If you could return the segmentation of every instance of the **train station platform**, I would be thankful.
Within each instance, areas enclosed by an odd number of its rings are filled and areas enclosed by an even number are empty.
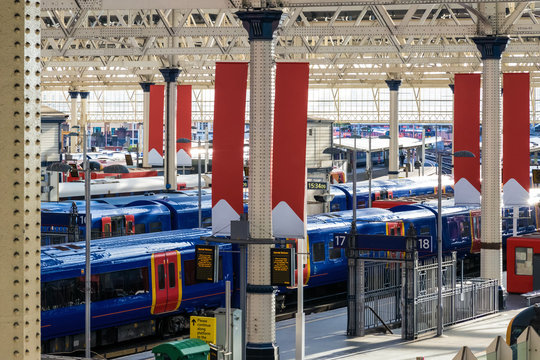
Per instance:
[[[350,359],[375,360],[387,359],[398,360],[415,360],[419,358],[429,360],[451,360],[463,346],[467,346],[476,354],[482,353],[498,334],[505,337],[508,323],[521,309],[517,309],[505,311],[445,328],[442,337],[437,337],[432,333],[413,341],[405,341],[401,339],[400,329],[393,330],[393,334],[372,333],[362,337],[346,337],[346,325],[347,317],[346,308],[341,308],[332,311],[306,316],[306,342],[305,358],[312,360]],[[277,323],[277,342],[280,348],[280,360],[286,360],[295,359],[295,320],[291,319]]]
[[[370,333],[363,337],[347,337],[346,332],[347,311],[345,307],[325,312],[307,315],[305,326],[305,360],[351,360],[355,359],[370,360],[415,360],[419,359],[432,360],[452,360],[462,346],[468,346],[474,354],[478,356],[482,355],[488,345],[499,335],[505,338],[507,327],[511,319],[526,306],[525,301],[518,295],[510,295],[507,304],[508,310],[444,328],[443,337],[438,337],[432,332],[411,341],[401,339],[400,329],[393,329],[393,334],[375,333]],[[295,360],[295,319],[290,319],[276,323],[276,338],[280,353],[280,360]],[[122,360],[147,360],[154,359],[150,352],[121,357]]]

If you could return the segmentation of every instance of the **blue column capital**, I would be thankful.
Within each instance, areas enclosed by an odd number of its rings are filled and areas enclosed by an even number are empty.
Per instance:
[[[448,85],[452,92],[453,94],[454,92],[454,90],[455,84],[450,84]]]
[[[143,92],[149,92],[150,90],[150,86],[155,84],[156,83],[148,82],[142,82],[138,84],[142,87]]]
[[[78,97],[79,93],[78,91],[68,91],[68,93],[71,98],[72,99],[76,99]]]
[[[500,60],[503,52],[504,51],[509,40],[509,38],[505,36],[490,36],[486,37],[476,37],[472,38],[478,49],[481,53],[481,59],[485,60],[489,59]]]
[[[274,31],[277,29],[283,13],[281,10],[253,10],[251,11],[239,11],[235,13],[242,22],[244,27],[248,33],[248,38],[250,41],[255,40],[273,40]]]
[[[79,92],[79,93],[81,97],[81,99],[87,99],[90,93],[88,92]]]
[[[180,73],[180,69],[178,68],[162,68],[158,70],[161,72],[165,82],[169,83],[173,82],[177,82],[176,81]]]
[[[393,79],[391,80],[385,80],[386,83],[390,91],[398,91],[402,81],[400,80]]]

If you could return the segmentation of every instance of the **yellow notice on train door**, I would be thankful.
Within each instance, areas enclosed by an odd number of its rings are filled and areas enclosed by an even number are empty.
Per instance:
[[[190,318],[190,338],[195,338],[200,339],[208,343],[216,344],[216,318],[212,317],[192,316]]]

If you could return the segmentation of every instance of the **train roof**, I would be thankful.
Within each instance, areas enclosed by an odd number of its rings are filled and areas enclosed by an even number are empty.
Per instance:
[[[92,240],[91,247],[91,258],[92,264],[117,263],[128,260],[135,262],[138,258],[142,259],[150,254],[167,251],[175,249],[181,251],[185,250],[194,251],[194,243],[201,243],[200,236],[211,236],[210,229],[184,229],[163,232],[132,235],[128,237],[116,237]],[[67,271],[73,270],[77,272],[84,266],[86,245],[84,241],[69,244],[45,246],[41,249],[41,270],[44,275],[61,269]]]
[[[431,186],[436,187],[438,182],[437,176],[426,176],[422,177],[417,177],[394,179],[376,179],[372,180],[372,191],[377,191],[381,189],[386,189],[390,187],[395,189],[400,188],[414,188],[424,186]],[[367,180],[357,182],[357,191],[368,191],[369,184]],[[443,185],[446,186],[453,185],[454,183],[452,178],[447,176],[443,176],[442,181]],[[352,191],[352,183],[344,183],[336,185],[336,186]]]
[[[183,201],[196,201],[198,197],[198,190],[185,190],[183,191],[171,192],[155,194],[154,193],[150,193],[143,195],[136,195],[113,197],[101,198],[96,201],[116,206],[124,206],[133,202],[138,201],[144,200],[151,201],[173,199],[178,202]],[[211,191],[206,189],[201,189],[201,196],[206,197],[211,195]]]
[[[165,191],[165,185],[163,176],[157,176],[153,177],[132,178],[116,179],[99,179],[91,181],[91,195],[106,195],[122,193]],[[59,184],[59,197],[62,199],[84,196],[84,181],[78,182],[63,182]],[[194,187],[198,186],[198,174],[177,175],[177,183],[180,184],[186,183],[186,187]],[[207,182],[203,180],[203,185]],[[204,176],[211,176],[206,174]]]
[[[155,206],[150,207],[146,206],[149,203],[139,202],[140,203],[134,202],[128,207],[117,207],[113,205],[94,200],[92,200],[90,206],[91,212],[94,219],[99,219],[104,216],[137,215],[135,214],[162,212],[167,210],[166,206],[158,202],[151,204]],[[71,215],[72,204],[74,202],[77,205],[77,214],[86,214],[86,207],[84,201],[74,201],[73,202],[47,202],[42,203],[42,215],[46,215],[50,214],[54,215],[58,214]]]

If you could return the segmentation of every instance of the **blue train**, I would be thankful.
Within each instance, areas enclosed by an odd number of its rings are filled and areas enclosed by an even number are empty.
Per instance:
[[[198,227],[198,193],[194,190],[181,192],[104,198],[91,201],[92,219],[92,238],[98,238],[156,232],[162,231],[193,228]],[[42,245],[57,244],[76,241],[84,238],[85,230],[85,205],[83,201],[68,201],[64,202],[42,202],[42,219],[41,223]],[[372,199],[397,198],[435,193],[437,182],[435,177],[424,179],[418,178],[391,180],[374,180],[372,186]],[[352,210],[353,206],[352,183],[332,185],[330,191],[333,198],[330,204],[330,211]],[[211,191],[203,190],[201,200],[202,226],[207,227],[211,225]],[[357,208],[367,207],[369,193],[367,181],[358,182],[357,193]],[[453,191],[449,178],[445,180],[444,192],[449,192]],[[244,208],[247,212],[247,203]]]
[[[208,229],[185,229],[151,234],[139,234],[127,237],[97,239],[92,242],[92,314],[93,346],[99,346],[153,334],[174,334],[189,326],[188,317],[224,305],[224,281],[233,281],[233,289],[238,289],[237,254],[230,244],[220,244],[219,282],[215,283],[196,283],[194,273],[194,245],[203,243],[199,238],[211,235]],[[44,352],[71,351],[84,346],[84,290],[85,246],[83,242],[42,247],[42,339]],[[346,284],[347,262],[343,249],[333,247],[333,233],[348,233],[351,227],[352,211],[343,211],[309,216],[307,228],[308,236],[309,261],[304,270],[308,293],[324,292]],[[391,209],[368,208],[357,210],[358,234],[376,234],[399,235],[413,225],[418,235],[432,235],[435,239],[437,216],[436,206],[431,204],[398,205]],[[452,206],[446,203],[442,215],[444,252],[457,251],[459,256],[466,256],[479,250],[480,226],[480,209],[475,207]],[[519,211],[530,216],[519,223],[519,233],[535,231],[537,221],[537,208],[524,208]],[[293,294],[293,289],[282,288],[278,290],[280,300]]]

